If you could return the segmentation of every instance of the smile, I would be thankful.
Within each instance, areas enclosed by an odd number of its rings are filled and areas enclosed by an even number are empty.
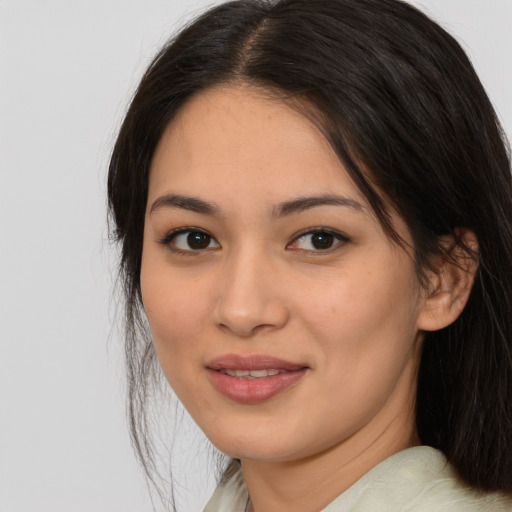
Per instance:
[[[227,369],[223,370],[219,370],[223,373],[232,377],[242,378],[247,379],[256,379],[263,378],[280,374],[285,372],[285,370],[271,369],[265,370],[232,370]]]
[[[209,379],[215,390],[228,399],[235,402],[245,404],[256,404],[268,400],[298,384],[308,372],[309,367],[303,364],[299,364],[270,356],[242,356],[231,354],[214,359],[207,366]]]

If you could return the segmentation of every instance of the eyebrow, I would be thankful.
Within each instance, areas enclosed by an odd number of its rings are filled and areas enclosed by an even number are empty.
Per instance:
[[[220,208],[215,204],[195,197],[172,194],[165,195],[158,198],[154,201],[150,209],[150,214],[154,213],[155,211],[164,207],[179,208],[206,215],[220,215]]]
[[[274,217],[281,217],[302,212],[309,209],[324,206],[338,206],[347,207],[356,211],[363,211],[365,210],[364,206],[355,200],[341,195],[327,194],[327,195],[304,197],[284,202],[274,206],[273,211]]]
[[[278,218],[302,212],[314,208],[324,206],[338,206],[347,207],[356,211],[365,211],[364,206],[355,200],[341,195],[328,194],[319,196],[307,196],[273,205],[272,212],[273,217]],[[155,200],[151,206],[149,214],[151,214],[160,209],[165,207],[178,208],[206,215],[221,216],[221,210],[219,206],[214,203],[195,197],[175,194],[169,194],[160,197]]]

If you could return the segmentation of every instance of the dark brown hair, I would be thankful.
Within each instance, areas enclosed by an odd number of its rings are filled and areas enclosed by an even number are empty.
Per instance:
[[[406,220],[414,240],[415,258],[420,279],[433,256],[444,253],[438,238],[450,233],[459,244],[457,227],[474,230],[479,242],[479,267],[469,302],[460,317],[447,328],[426,335],[420,366],[417,399],[417,427],[422,443],[442,450],[465,481],[478,489],[512,491],[512,211],[510,163],[506,143],[491,104],[463,49],[450,35],[418,10],[398,0],[242,0],[223,3],[196,19],[165,46],[150,65],[130,105],[113,151],[108,180],[108,198],[116,235],[122,246],[121,272],[126,297],[126,349],[129,384],[129,409],[133,439],[140,458],[150,474],[153,466],[146,411],[155,356],[153,346],[144,325],[139,280],[149,167],[156,146],[165,128],[190,96],[217,84],[239,83],[253,85],[298,101],[317,118],[319,126],[391,238],[400,242],[388,220],[389,203]]]

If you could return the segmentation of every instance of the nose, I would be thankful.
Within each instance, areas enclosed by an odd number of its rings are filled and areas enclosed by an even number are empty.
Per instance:
[[[239,254],[231,260],[227,266],[215,310],[214,320],[218,327],[239,337],[249,338],[263,331],[270,331],[282,328],[289,320],[289,309],[285,300],[285,290],[281,283],[278,270],[272,263],[269,257],[247,250],[243,254]]]

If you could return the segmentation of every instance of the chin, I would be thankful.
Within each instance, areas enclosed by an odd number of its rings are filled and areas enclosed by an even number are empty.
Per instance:
[[[275,462],[289,460],[295,458],[294,455],[301,451],[300,443],[300,439],[295,439],[287,432],[280,431],[270,424],[269,427],[252,425],[251,428],[241,424],[238,428],[230,428],[226,427],[222,432],[210,432],[206,429],[207,436],[215,447],[231,458],[271,462]]]

